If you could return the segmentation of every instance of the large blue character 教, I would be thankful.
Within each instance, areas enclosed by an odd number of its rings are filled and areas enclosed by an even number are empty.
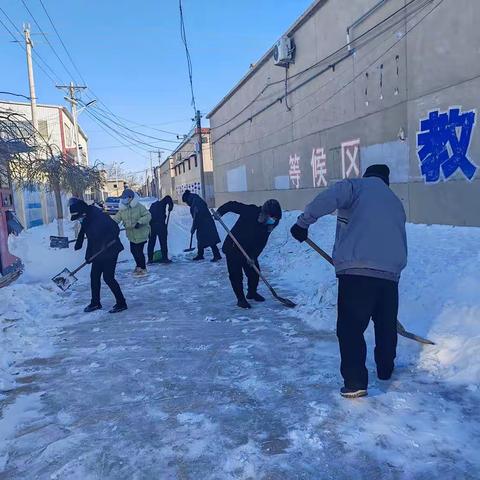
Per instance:
[[[421,164],[421,172],[427,183],[439,182],[442,171],[444,181],[448,179],[459,169],[468,180],[473,180],[478,167],[468,158],[468,151],[476,118],[476,111],[472,111],[461,113],[460,108],[451,108],[447,113],[441,113],[437,110],[429,113],[429,118],[420,121],[421,131],[417,133],[418,154]]]

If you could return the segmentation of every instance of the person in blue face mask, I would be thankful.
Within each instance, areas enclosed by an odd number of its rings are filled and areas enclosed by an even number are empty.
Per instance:
[[[266,246],[270,234],[278,224],[282,216],[281,206],[277,200],[271,198],[261,206],[244,204],[239,202],[231,201],[226,203],[217,209],[217,213],[222,216],[229,212],[240,215],[232,229],[232,233],[259,269],[258,258]],[[252,308],[247,299],[262,302],[266,299],[257,292],[259,277],[255,270],[250,267],[245,257],[240,251],[231,238],[227,236],[224,242],[222,249],[226,256],[229,278],[234,292],[237,298],[237,306],[244,308]],[[243,272],[246,276],[248,288],[246,297],[244,293],[243,280]]]

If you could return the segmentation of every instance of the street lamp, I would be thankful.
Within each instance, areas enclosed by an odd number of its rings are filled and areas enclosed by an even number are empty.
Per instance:
[[[78,101],[73,98],[65,96],[64,99],[71,104],[72,110],[72,114],[73,118],[76,147],[77,162],[80,162],[80,153],[79,138],[78,117],[85,109],[94,104],[98,100],[92,100],[79,109],[77,109]]]

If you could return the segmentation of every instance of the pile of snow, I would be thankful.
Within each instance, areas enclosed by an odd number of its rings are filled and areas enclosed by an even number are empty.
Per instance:
[[[422,347],[411,340],[400,339],[399,362],[411,362],[446,381],[469,385],[474,391],[480,382],[480,284],[480,228],[415,225],[407,224],[409,260],[400,282],[400,304],[399,319],[407,329],[435,341],[435,346]],[[300,314],[310,325],[318,329],[334,331],[336,320],[336,280],[333,268],[306,244],[299,244],[288,233],[300,212],[286,212],[279,227],[274,231],[261,261],[271,272],[270,277],[276,280],[282,293],[298,292],[295,300],[300,304],[294,315]],[[335,233],[336,217],[329,216],[321,219],[311,228],[310,237],[322,248],[331,254]]]

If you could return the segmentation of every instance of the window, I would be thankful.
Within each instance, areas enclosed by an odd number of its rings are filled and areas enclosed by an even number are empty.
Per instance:
[[[183,172],[184,174],[186,171],[185,162],[182,162]]]
[[[206,144],[209,143],[209,140],[207,136],[202,136],[202,144]]]
[[[198,166],[198,162],[197,157],[198,156],[194,155],[195,161],[195,166],[197,169]]]
[[[39,120],[38,123],[38,130],[40,134],[43,139],[48,139],[48,124],[46,120]]]
[[[113,187],[114,188],[116,189],[117,188],[117,184],[114,184]]]
[[[188,170],[191,170],[191,162],[189,157],[188,162]]]

